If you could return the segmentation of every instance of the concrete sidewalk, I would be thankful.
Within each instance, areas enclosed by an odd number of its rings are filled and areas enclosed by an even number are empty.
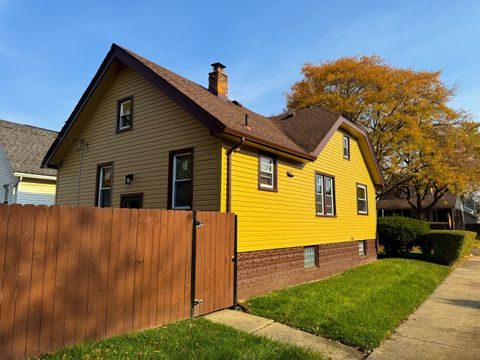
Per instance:
[[[305,348],[312,351],[318,352],[328,358],[335,360],[347,360],[364,359],[364,354],[356,350],[345,345],[322,338],[290,327],[273,321],[273,320],[232,310],[225,310],[207,315],[204,318],[216,323],[227,325],[246,332],[265,337],[278,341]]]
[[[367,358],[370,360],[384,360],[388,359],[405,360],[436,360],[449,359],[461,360],[480,359],[480,257],[470,257],[457,267],[419,308],[403,323],[396,329],[392,336],[388,339]]]

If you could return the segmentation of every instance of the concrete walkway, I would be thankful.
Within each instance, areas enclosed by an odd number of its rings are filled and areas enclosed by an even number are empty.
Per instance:
[[[405,360],[435,360],[450,359],[461,360],[480,359],[480,257],[475,256],[467,259],[457,267],[421,306],[403,323],[396,329],[392,336],[388,339],[368,357],[368,360],[384,360],[388,359]]]
[[[246,332],[265,337],[278,341],[305,348],[312,351],[318,352],[327,357],[334,360],[347,360],[364,359],[364,354],[358,351],[345,345],[322,338],[290,327],[273,321],[273,320],[232,310],[225,310],[207,315],[204,317],[213,322],[227,325]]]

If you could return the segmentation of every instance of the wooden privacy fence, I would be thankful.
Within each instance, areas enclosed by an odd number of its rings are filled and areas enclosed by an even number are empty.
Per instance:
[[[139,329],[153,327],[232,306],[235,302],[236,216],[228,213],[140,209],[84,208],[86,207],[0,205],[0,275],[1,286],[0,309],[0,352],[3,358],[20,358],[38,355],[88,339],[98,339]]]

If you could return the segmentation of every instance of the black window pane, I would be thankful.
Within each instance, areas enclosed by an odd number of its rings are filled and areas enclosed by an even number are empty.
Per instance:
[[[111,190],[109,189],[102,189],[100,193],[100,202],[99,200],[100,207],[110,207],[111,205]]]
[[[175,202],[175,207],[187,207],[191,208],[191,200],[192,196],[191,181],[184,181],[180,182],[176,182]]]

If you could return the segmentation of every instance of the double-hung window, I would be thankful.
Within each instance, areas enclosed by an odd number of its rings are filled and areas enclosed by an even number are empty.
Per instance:
[[[276,176],[277,178],[276,163],[276,158],[273,156],[265,154],[259,154],[259,175],[258,173],[259,181],[258,188],[262,190],[276,191],[277,187],[277,181]]]
[[[96,199],[97,197],[96,206],[101,207],[111,207],[112,191],[113,168],[113,164],[108,164],[98,166],[97,175],[97,192]]]
[[[350,160],[350,137],[346,135],[344,135],[343,138],[343,155],[344,159]]]
[[[319,216],[335,216],[335,186],[334,177],[318,173],[315,173],[315,188],[316,210],[316,214]]]
[[[367,190],[367,186],[362,184],[357,184],[357,210],[358,214],[365,215],[369,214],[368,213],[368,203]]]
[[[192,148],[187,150],[182,150],[171,153],[171,176],[170,207],[173,209],[191,209],[193,201],[193,152]]]
[[[118,101],[117,118],[117,131],[120,132],[131,129],[133,122],[133,97],[129,97]]]

